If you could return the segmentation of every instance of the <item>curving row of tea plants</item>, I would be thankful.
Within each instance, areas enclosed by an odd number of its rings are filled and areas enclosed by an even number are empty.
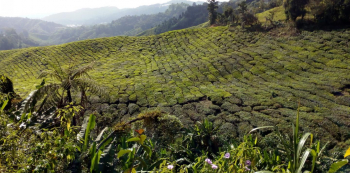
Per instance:
[[[349,45],[350,30],[303,32],[298,36],[286,38],[271,36],[265,33],[257,32],[249,32],[238,29],[225,27],[189,29],[168,32],[160,35],[143,37],[113,37],[76,42],[55,46],[33,48],[5,51],[0,51],[0,72],[10,78],[14,82],[16,92],[23,96],[29,93],[41,81],[37,78],[41,71],[50,68],[50,62],[66,66],[70,64],[84,64],[96,60],[95,71],[91,72],[91,76],[109,91],[110,99],[107,104],[100,104],[116,116],[134,115],[145,109],[156,107],[177,116],[186,124],[202,119],[206,117],[216,124],[222,123],[222,134],[234,137],[241,136],[254,127],[279,124],[283,130],[294,118],[299,100],[301,104],[300,122],[303,130],[312,132],[324,141],[331,141],[331,146],[337,145],[344,146],[344,142],[349,143],[350,133],[350,49]]]

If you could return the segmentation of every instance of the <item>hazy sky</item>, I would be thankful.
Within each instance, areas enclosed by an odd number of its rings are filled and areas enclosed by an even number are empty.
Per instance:
[[[132,8],[137,7],[143,5],[147,5],[159,3],[164,3],[170,0],[0,0],[0,16],[15,17],[17,16],[22,17],[40,17],[56,13],[63,12],[67,12],[72,11],[83,8],[95,8],[107,6],[115,6],[119,8]],[[192,1],[198,1],[196,0],[189,0]],[[220,0],[223,1],[229,1],[227,0]],[[202,1],[207,1],[205,0],[199,0]]]

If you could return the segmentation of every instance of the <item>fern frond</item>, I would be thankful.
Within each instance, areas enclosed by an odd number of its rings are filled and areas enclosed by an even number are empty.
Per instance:
[[[73,71],[72,75],[70,77],[71,80],[82,77],[89,77],[88,72],[94,69],[94,62],[90,63],[89,65],[85,66]]]
[[[53,68],[53,72],[54,71],[58,74],[60,75],[58,76],[64,76],[65,74],[61,66],[59,61],[56,59],[55,58],[56,62],[54,62],[48,61],[48,64],[51,65],[49,66]]]
[[[90,93],[99,95],[103,97],[108,97],[108,93],[106,92],[105,88],[101,87],[96,81],[89,78],[78,78],[80,79],[75,79],[74,82],[75,83],[74,86],[76,87],[83,88],[87,91],[85,92],[90,92]]]
[[[62,77],[64,77],[60,75],[59,72],[58,73],[55,69],[54,71],[53,70],[49,70],[41,72],[39,76],[37,77],[40,78],[50,77],[57,80],[62,81]]]
[[[48,85],[44,86],[37,90],[32,91],[21,103],[21,105],[19,111],[23,113],[26,113],[34,110],[36,104],[41,100],[45,98],[46,98],[46,102],[50,103],[51,100],[54,99],[56,100],[59,96],[56,94],[58,94],[57,90],[61,87],[59,85],[55,84],[50,84],[52,85]],[[41,106],[39,107],[46,108],[42,106]]]

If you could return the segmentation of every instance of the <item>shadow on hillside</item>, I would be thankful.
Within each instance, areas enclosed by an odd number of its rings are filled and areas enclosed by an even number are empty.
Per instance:
[[[243,31],[252,32],[268,32],[273,28],[266,28],[261,25],[257,24],[256,25],[246,26],[243,28],[241,28],[241,26],[237,24],[233,25],[231,25],[229,29],[231,31],[237,30],[238,28]]]
[[[319,30],[326,31],[340,30],[349,29],[350,27],[350,23],[344,24],[328,24],[326,25],[317,23],[311,20],[298,20],[297,23],[297,28],[300,30],[311,31],[309,32],[317,31],[321,31]]]

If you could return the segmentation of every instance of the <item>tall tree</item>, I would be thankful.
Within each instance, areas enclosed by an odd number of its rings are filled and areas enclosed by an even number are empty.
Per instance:
[[[226,7],[224,11],[224,15],[226,19],[228,22],[229,23],[233,23],[235,19],[234,12],[233,8],[231,6],[227,6],[229,7]]]
[[[343,25],[345,24],[346,25],[350,23],[350,0],[310,0],[309,4],[307,6],[310,11],[310,12],[314,17],[317,23],[324,25],[339,24]]]
[[[294,22],[296,21],[297,17],[302,16],[303,19],[306,13],[305,6],[308,4],[309,0],[285,0],[284,4],[286,17],[287,17],[287,20],[292,20]]]
[[[246,1],[242,1],[242,2],[238,4],[239,8],[239,13],[244,14],[245,14],[248,9]]]
[[[214,0],[207,0],[208,2],[208,9],[207,7],[209,14],[209,19],[210,25],[216,24],[215,23],[217,16],[217,11],[216,11],[218,8],[218,1]]]

